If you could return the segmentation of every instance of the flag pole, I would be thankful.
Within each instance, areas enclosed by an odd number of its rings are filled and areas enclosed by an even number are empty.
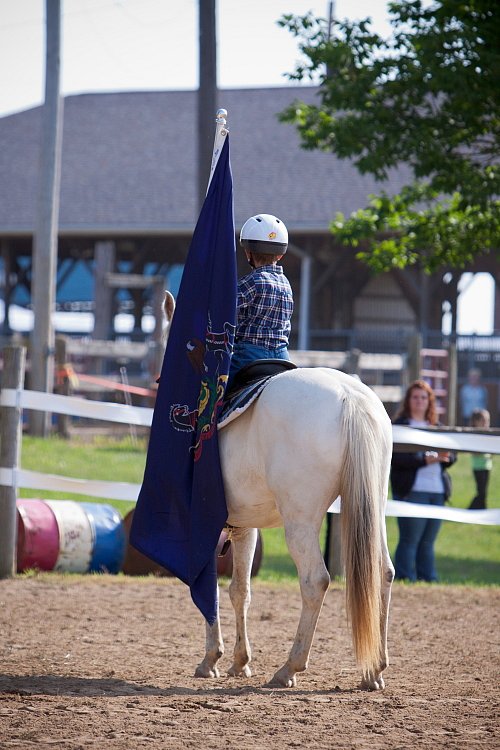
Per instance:
[[[215,136],[211,167],[209,179],[207,187],[207,194],[214,173],[216,168],[217,164],[225,139],[229,132],[226,126],[227,110],[223,109],[219,109],[216,114],[215,122],[216,126]]]

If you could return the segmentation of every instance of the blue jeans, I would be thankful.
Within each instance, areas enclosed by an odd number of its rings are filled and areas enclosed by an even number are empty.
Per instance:
[[[231,360],[228,382],[226,392],[230,389],[236,373],[246,365],[258,359],[270,359],[274,358],[279,359],[289,360],[288,350],[286,345],[271,349],[243,341],[235,343]]]
[[[421,580],[431,582],[439,580],[435,569],[434,546],[442,521],[437,519],[413,518],[398,517],[399,540],[395,555],[395,574],[397,579],[406,579],[412,581]],[[403,500],[407,502],[440,506],[444,505],[445,497],[443,493],[420,492],[412,491],[404,498],[394,496],[394,500]]]

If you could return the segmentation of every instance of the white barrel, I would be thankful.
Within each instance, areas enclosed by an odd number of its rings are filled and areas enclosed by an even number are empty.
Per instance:
[[[78,503],[70,500],[45,500],[55,515],[59,530],[60,546],[58,558],[54,567],[54,571],[82,573],[88,572],[92,556],[94,542],[92,528],[86,513]]]

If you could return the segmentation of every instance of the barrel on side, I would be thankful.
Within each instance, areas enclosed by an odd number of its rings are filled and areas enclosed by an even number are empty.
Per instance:
[[[93,549],[93,536],[91,524],[81,504],[70,500],[46,500],[46,502],[54,512],[59,530],[59,554],[54,570],[61,572],[85,573],[89,570]]]
[[[122,519],[120,515],[112,506],[86,502],[82,503],[66,500],[17,499],[18,523],[17,570],[21,572],[30,568],[36,568],[40,570],[83,573],[90,572],[103,572],[118,573],[121,569],[125,553],[126,537]]]
[[[50,571],[54,569],[59,555],[59,529],[55,515],[50,506],[46,504],[44,500],[19,498],[16,503],[17,507],[18,530],[17,537],[17,571],[21,572],[33,568],[45,571]]]
[[[124,559],[126,546],[126,536],[121,516],[112,506],[95,503],[85,502],[80,504],[86,514],[91,526],[93,539],[93,548],[88,572],[106,572],[115,574],[121,570]]]

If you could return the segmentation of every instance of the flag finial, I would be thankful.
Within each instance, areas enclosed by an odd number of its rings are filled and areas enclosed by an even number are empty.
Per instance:
[[[207,189],[207,193],[221,152],[224,141],[229,132],[226,126],[227,110],[222,108],[217,110],[215,121],[216,127],[213,154],[210,175]]]
[[[215,123],[216,122],[217,131],[223,136],[227,134],[227,129],[225,128],[227,120],[227,114],[228,114],[226,109],[221,108],[217,110]]]

